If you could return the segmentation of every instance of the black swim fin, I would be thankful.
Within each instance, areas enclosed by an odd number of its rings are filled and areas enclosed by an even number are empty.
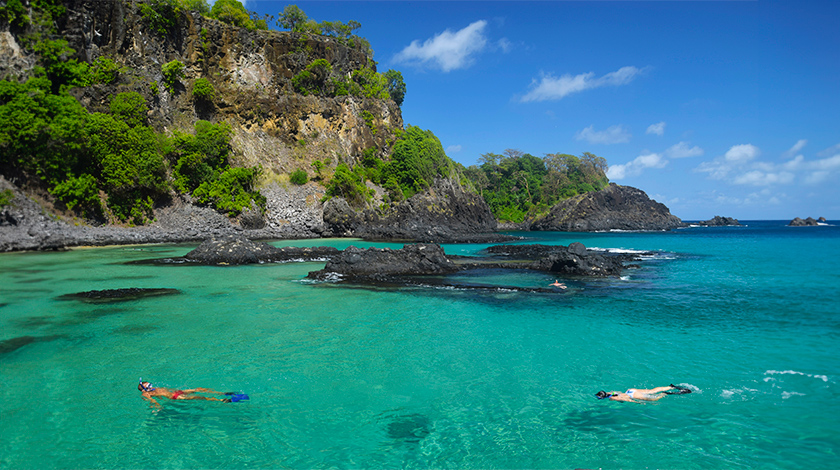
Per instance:
[[[684,387],[672,384],[670,384],[671,387],[677,389],[675,390],[663,392],[666,394],[687,394],[692,393],[691,389]]]

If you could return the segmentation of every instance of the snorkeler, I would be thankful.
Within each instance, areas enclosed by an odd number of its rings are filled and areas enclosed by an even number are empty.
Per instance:
[[[555,280],[555,282],[551,284],[550,285],[550,286],[562,288],[560,289],[566,289],[567,287],[565,284],[561,283],[557,280]]]
[[[205,388],[200,388],[179,390],[175,390],[164,388],[156,388],[149,382],[144,382],[141,378],[137,388],[142,392],[142,397],[146,400],[151,402],[153,407],[161,408],[161,405],[152,397],[162,397],[174,400],[203,400],[227,402],[236,402],[249,399],[248,395],[244,394],[237,394],[234,392],[220,392]],[[198,395],[195,393],[207,393],[228,395],[232,397],[223,399]]]
[[[616,401],[639,403],[650,401],[658,401],[666,395],[675,394],[684,394],[691,393],[691,390],[685,387],[677,386],[672,384],[666,387],[658,387],[651,389],[639,389],[633,388],[629,389],[625,392],[612,391],[608,393],[602,390],[595,394],[598,399],[603,399],[607,398],[611,400]]]

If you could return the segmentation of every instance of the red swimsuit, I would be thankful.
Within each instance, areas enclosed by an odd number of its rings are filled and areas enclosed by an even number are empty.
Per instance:
[[[176,390],[171,397],[171,399],[175,400],[185,393],[184,391],[180,390]]]

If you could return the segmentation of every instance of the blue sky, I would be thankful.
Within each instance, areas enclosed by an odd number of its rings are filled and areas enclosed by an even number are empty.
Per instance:
[[[450,157],[467,166],[476,163],[481,154],[513,148],[541,157],[548,153],[593,153],[608,160],[610,181],[639,188],[687,221],[722,215],[746,220],[822,216],[834,221],[840,218],[840,1],[760,1],[609,1],[467,2],[396,1],[294,2],[314,21],[355,20],[363,24],[358,34],[370,40],[380,72],[393,68],[401,71],[408,87],[402,111],[405,122],[435,132]],[[245,7],[276,16],[288,2],[250,0]]]

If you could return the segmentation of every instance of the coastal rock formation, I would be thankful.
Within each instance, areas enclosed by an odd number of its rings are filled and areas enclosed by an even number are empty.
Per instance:
[[[505,261],[496,267],[514,267],[522,269],[530,269],[566,275],[603,277],[620,275],[621,271],[632,266],[626,266],[625,262],[636,259],[640,255],[617,254],[606,254],[587,250],[585,246],[577,241],[567,246],[557,245],[499,245],[486,248],[485,253],[495,256],[495,258],[504,257]],[[481,262],[479,266],[488,267],[488,262]]]
[[[648,231],[673,229],[684,225],[679,218],[671,214],[666,206],[651,199],[641,190],[627,186],[621,186],[611,183],[608,187],[596,192],[589,192],[560,202],[554,206],[546,216],[536,220],[531,226],[532,230],[568,231],[575,232],[621,230]]]
[[[496,228],[496,221],[486,203],[480,196],[466,191],[457,183],[447,179],[437,179],[428,191],[416,194],[407,200],[390,206],[383,211],[372,209],[356,212],[341,198],[333,198],[324,205],[324,220],[326,231],[334,236],[350,236],[373,240],[408,240],[427,243],[487,242],[510,240],[510,237],[493,233]]]
[[[405,246],[399,250],[372,248],[365,250],[351,246],[332,258],[322,270],[310,272],[308,277],[314,279],[325,279],[337,274],[347,279],[385,280],[395,276],[418,275],[430,275],[445,274],[459,271],[459,267],[454,264],[446,255],[440,245],[434,244],[414,244]]]
[[[825,217],[820,217],[820,221],[817,220],[811,217],[806,218],[804,220],[796,216],[787,226],[818,226],[820,222],[825,222]]]
[[[371,248],[366,250],[350,247],[332,258],[322,270],[310,272],[308,278],[323,280],[333,279],[338,274],[343,280],[385,282],[399,282],[399,278],[445,274],[474,269],[518,269],[535,270],[565,275],[593,277],[617,276],[629,266],[624,263],[637,257],[629,255],[611,255],[592,252],[580,243],[573,243],[568,246],[526,245],[497,245],[484,250],[488,257],[468,257],[448,256],[438,244],[421,244],[407,245],[398,250]]]
[[[714,216],[711,220],[702,221],[697,223],[698,225],[709,226],[741,226],[740,222],[736,219],[730,217]]]
[[[278,248],[266,243],[252,241],[242,236],[236,235],[229,235],[207,240],[198,247],[185,255],[182,260],[186,262],[210,265],[236,265],[297,260],[314,260],[336,255],[339,251],[332,247],[288,247]],[[170,259],[161,262],[178,262]]]

